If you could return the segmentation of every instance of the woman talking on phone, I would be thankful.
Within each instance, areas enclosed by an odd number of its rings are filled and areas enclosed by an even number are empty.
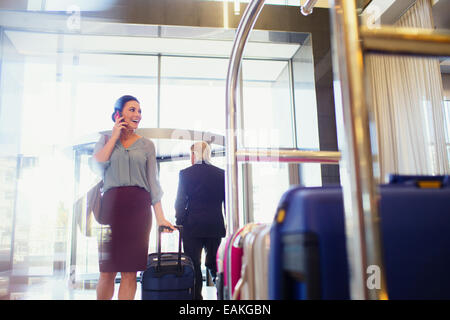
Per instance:
[[[126,95],[121,97],[116,101],[112,118],[115,123],[110,137],[102,136],[95,146],[92,162],[103,174],[103,186],[102,211],[107,213],[111,230],[111,238],[108,244],[108,258],[99,260],[100,276],[97,286],[97,299],[111,299],[114,294],[114,285],[117,272],[121,272],[121,281],[118,294],[118,299],[134,299],[136,291],[136,272],[146,270],[149,236],[151,228],[151,205],[153,208],[158,226],[168,226],[173,231],[173,226],[165,217],[162,209],[161,198],[163,193],[158,180],[157,167],[154,142],[135,133],[142,118],[139,100],[132,96]]]

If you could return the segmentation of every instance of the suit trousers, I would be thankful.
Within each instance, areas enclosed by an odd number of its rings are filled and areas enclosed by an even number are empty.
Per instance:
[[[205,265],[207,269],[207,273],[209,271],[213,279],[215,279],[217,270],[216,265],[216,254],[221,242],[221,238],[204,238],[190,237],[188,238],[184,237],[183,240],[184,253],[189,256],[192,260],[194,265],[195,277],[195,300],[202,300],[203,298],[201,293],[202,289],[202,285],[203,279],[201,271],[201,255],[203,248],[205,251]]]

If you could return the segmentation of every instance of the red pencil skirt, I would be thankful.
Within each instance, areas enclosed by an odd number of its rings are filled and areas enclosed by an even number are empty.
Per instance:
[[[148,253],[149,237],[152,222],[151,215],[151,197],[149,192],[142,188],[134,186],[120,187],[112,188],[105,192],[102,199],[102,211],[110,213],[110,232],[107,236],[102,236],[99,245],[99,266],[100,272],[134,272],[146,270]]]

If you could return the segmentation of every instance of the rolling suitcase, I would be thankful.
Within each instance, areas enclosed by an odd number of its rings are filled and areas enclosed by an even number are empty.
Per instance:
[[[231,265],[233,269],[232,272],[233,287],[232,300],[241,300],[241,291],[242,287],[245,287],[245,293],[247,293],[246,299],[248,299],[248,293],[253,290],[252,286],[253,274],[253,248],[249,248],[253,243],[253,235],[251,234],[254,229],[261,225],[257,223],[249,223],[240,229],[239,233],[232,244],[238,254],[234,256],[232,254],[232,259],[237,258],[235,259],[239,262],[235,264],[233,262]],[[247,245],[247,253],[244,251]]]
[[[241,276],[235,287],[235,291],[233,295],[233,300],[256,300],[267,300],[267,272],[269,245],[267,241],[269,237],[269,233],[266,231],[270,230],[270,226],[265,224],[253,224],[247,233],[242,232],[241,236],[243,239],[242,244],[243,250]]]
[[[268,300],[268,266],[269,262],[270,242],[270,233],[271,225],[265,225],[262,227],[257,229],[255,233],[255,238],[253,247],[254,263],[254,273],[255,277],[254,284],[254,300]]]
[[[220,245],[216,254],[216,266],[217,270],[216,281],[217,299],[220,300],[224,300],[224,261],[225,249],[228,239],[229,238],[222,238],[221,244]]]
[[[231,300],[240,300],[240,294],[238,290],[238,283],[241,277],[243,270],[244,243],[245,239],[251,231],[260,225],[257,223],[249,223],[239,229],[235,236],[232,240],[228,249],[230,254],[231,260],[230,267],[231,265],[231,277],[232,293]]]
[[[235,290],[235,287],[240,277],[242,262],[242,255],[243,251],[242,247],[238,247],[238,242],[239,236],[244,229],[244,226],[237,231],[233,234],[229,236],[226,240],[224,248],[222,264],[223,272],[223,300],[231,300]],[[228,270],[229,264],[231,267],[231,279],[228,279]],[[231,285],[231,295],[230,297],[229,290]],[[227,263],[230,259],[230,264]]]
[[[379,186],[380,195],[379,210],[384,263],[389,299],[450,299],[450,291],[445,289],[450,285],[450,254],[450,189],[448,183],[448,176],[436,177],[396,176],[389,184]],[[271,246],[269,256],[269,299],[350,299],[343,201],[341,187],[304,188],[298,187],[288,191],[282,196],[271,230]]]
[[[194,289],[195,279],[193,263],[190,257],[182,253],[182,226],[175,226],[179,231],[179,245],[178,252],[161,252],[161,233],[164,227],[158,228],[158,252],[150,254],[148,258],[147,268],[143,273],[141,278],[142,300],[192,300],[194,297]]]

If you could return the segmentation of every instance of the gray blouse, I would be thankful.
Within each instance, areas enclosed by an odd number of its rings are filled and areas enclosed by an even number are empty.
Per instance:
[[[154,143],[149,139],[141,137],[129,147],[126,149],[118,139],[116,143],[109,160],[104,162],[96,161],[94,157],[89,158],[89,164],[92,170],[103,177],[104,184],[103,187],[103,193],[111,188],[123,186],[138,186],[143,188],[151,194],[152,205],[160,201],[163,194],[158,178],[158,174],[155,148]],[[106,138],[103,134],[100,139],[96,144],[94,148],[94,155],[106,145]]]

